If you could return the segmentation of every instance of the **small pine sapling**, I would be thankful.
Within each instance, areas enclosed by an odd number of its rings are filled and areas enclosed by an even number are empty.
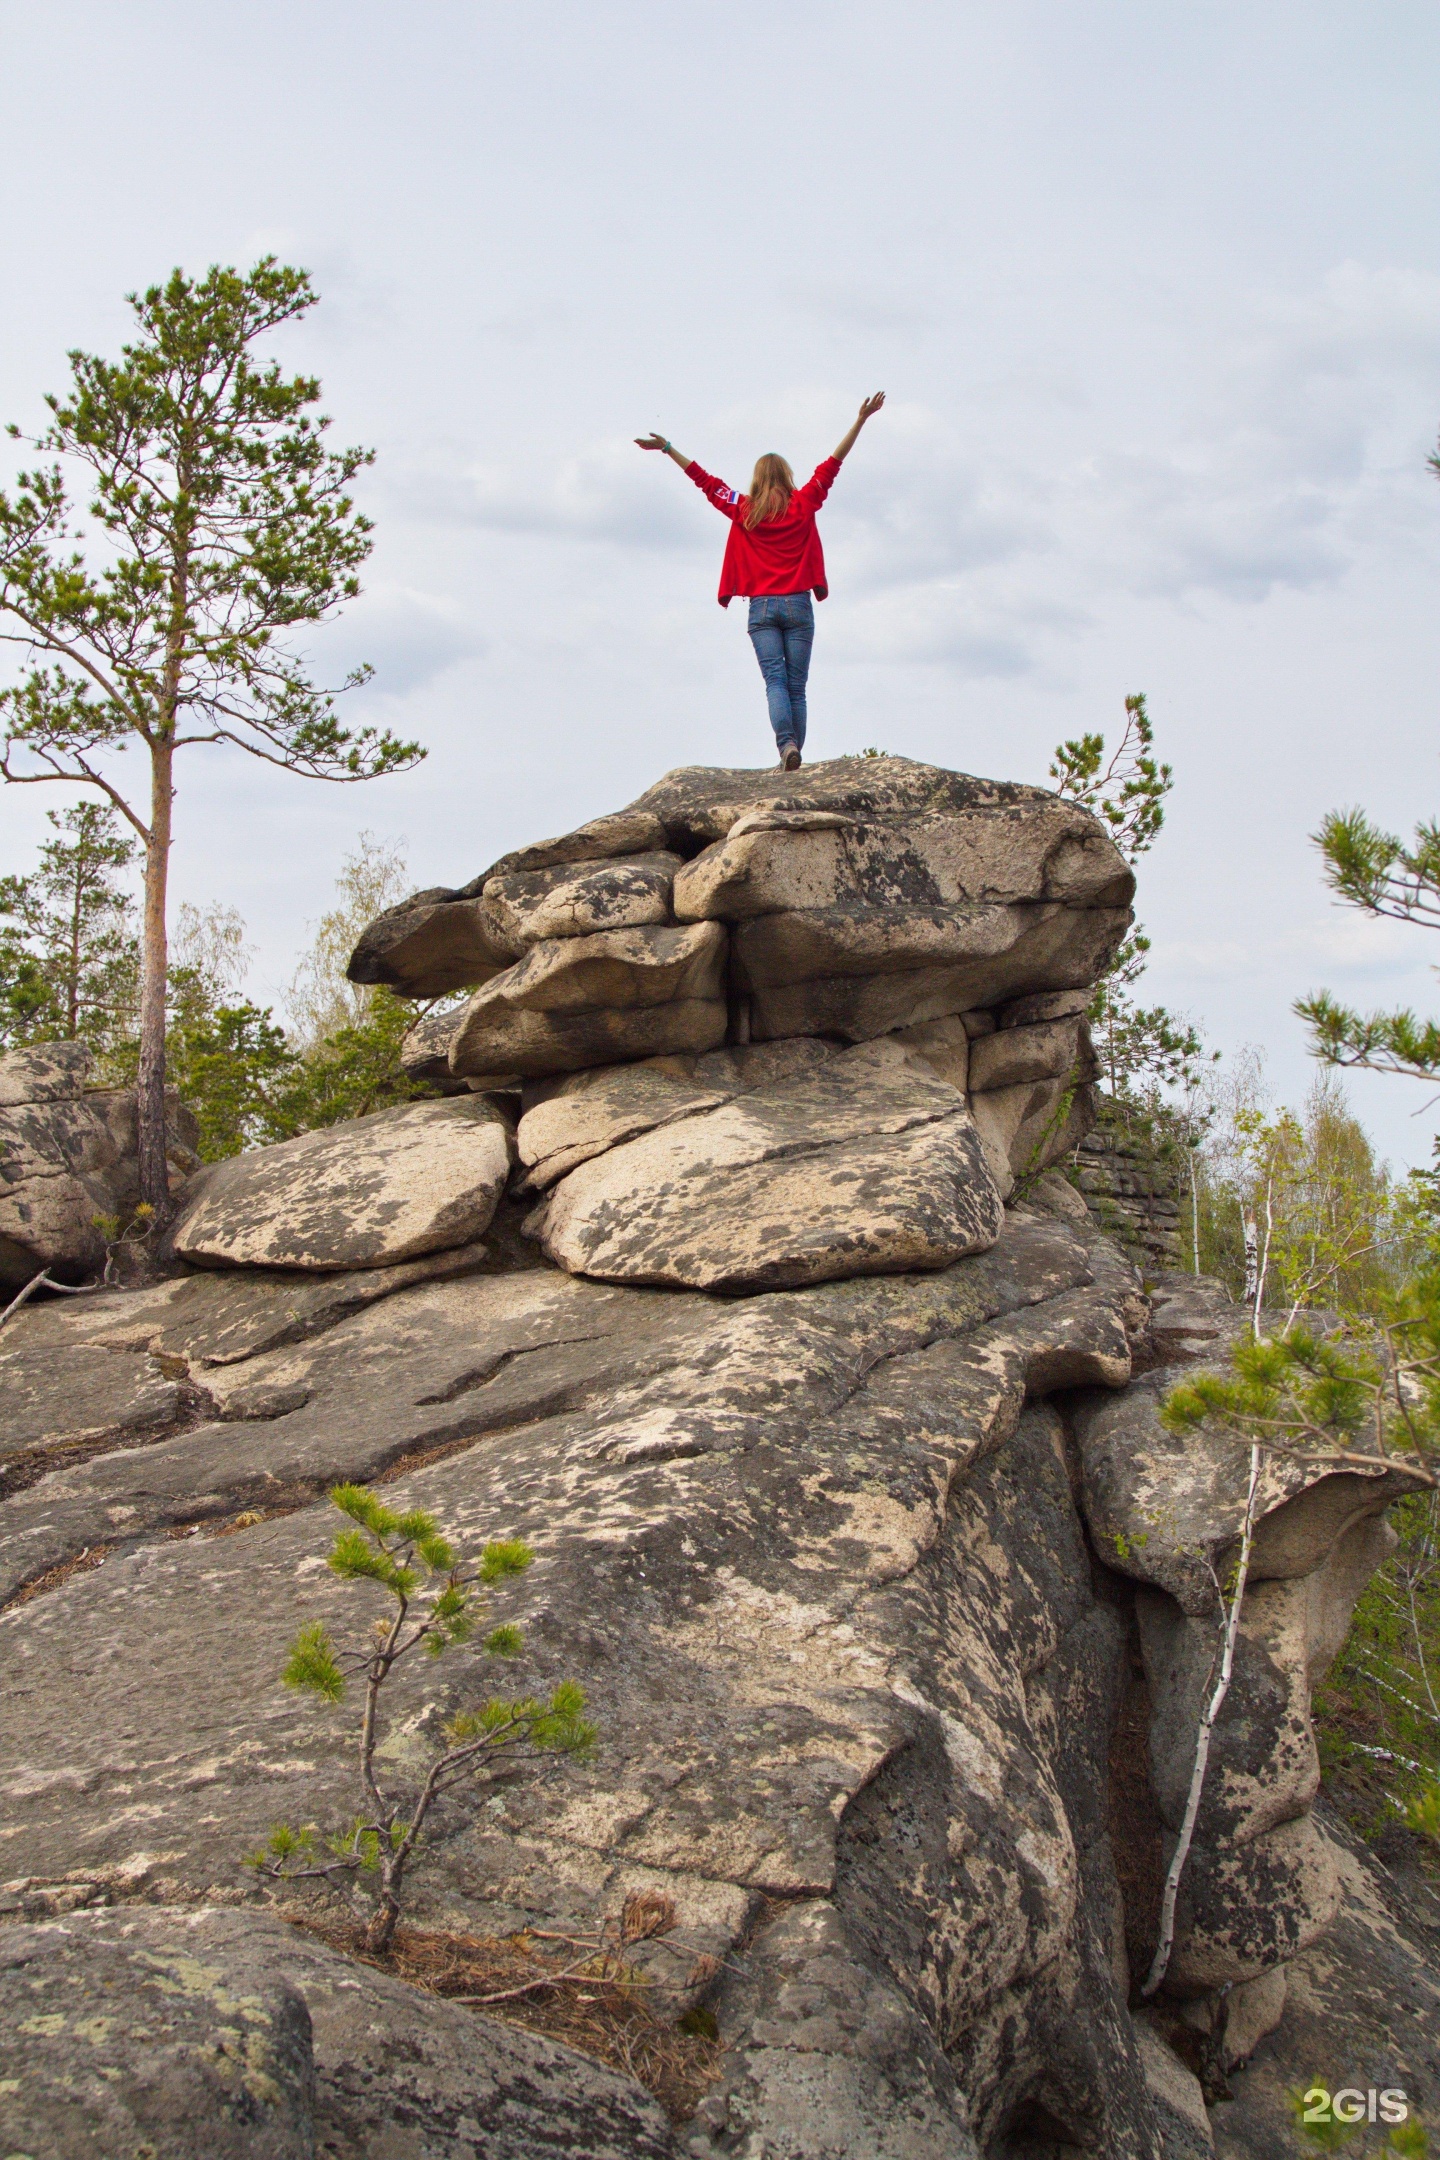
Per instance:
[[[375,1877],[366,1944],[374,1952],[388,1949],[398,1920],[405,1879],[431,1808],[447,1792],[520,1749],[583,1755],[594,1745],[595,1729],[584,1717],[585,1697],[578,1684],[562,1680],[546,1698],[495,1698],[453,1715],[442,1728],[443,1745],[417,1790],[401,1793],[382,1784],[376,1767],[382,1694],[397,1665],[417,1649],[433,1659],[476,1636],[490,1587],[529,1568],[535,1555],[521,1540],[491,1541],[474,1564],[463,1563],[427,1512],[391,1512],[365,1487],[345,1483],[331,1490],[331,1501],[350,1521],[335,1537],[327,1565],[344,1580],[376,1583],[392,1602],[388,1616],[376,1619],[364,1647],[337,1651],[322,1621],[301,1628],[282,1674],[285,1684],[338,1704],[352,1679],[363,1680],[364,1702],[359,1739],[363,1810],[348,1829],[326,1839],[322,1853],[315,1826],[276,1825],[265,1848],[249,1856],[248,1864],[278,1880]],[[490,1657],[514,1657],[521,1648],[520,1631],[500,1624],[480,1638]]]

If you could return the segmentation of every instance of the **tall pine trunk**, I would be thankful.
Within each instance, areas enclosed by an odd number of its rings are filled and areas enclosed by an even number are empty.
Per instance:
[[[173,741],[167,733],[151,742],[152,779],[151,808],[145,866],[140,1015],[140,1048],[137,1088],[138,1163],[140,1199],[154,1209],[158,1223],[169,1221],[170,1203],[166,1142],[165,1051],[168,957],[166,921],[168,869],[173,800]]]

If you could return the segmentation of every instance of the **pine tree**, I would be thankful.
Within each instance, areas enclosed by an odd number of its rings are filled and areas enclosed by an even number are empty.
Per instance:
[[[48,399],[52,424],[32,447],[83,471],[88,529],[70,502],[59,462],[22,472],[12,495],[0,494],[0,611],[9,641],[26,650],[26,672],[0,695],[0,777],[15,783],[62,783],[99,789],[132,827],[145,852],[137,1103],[141,1196],[160,1219],[169,1214],[164,1118],[168,876],[178,751],[199,744],[227,744],[287,771],[348,783],[403,769],[423,753],[384,730],[341,728],[332,694],[312,681],[292,637],[355,595],[371,529],[349,492],[371,452],[326,450],[318,381],[256,358],[257,343],[305,314],[317,299],[306,273],[265,258],[246,275],[216,266],[198,280],[175,271],[166,284],[129,297],[139,330],[117,363],[72,351],[69,392]],[[139,742],[148,768],[148,801],[122,793],[114,753]]]
[[[41,1040],[80,1040],[101,1053],[112,1046],[132,1024],[138,987],[139,961],[135,896],[122,879],[139,852],[109,804],[85,803],[47,816],[55,836],[42,845],[37,865],[27,874],[0,877],[0,1042],[10,1045]]]

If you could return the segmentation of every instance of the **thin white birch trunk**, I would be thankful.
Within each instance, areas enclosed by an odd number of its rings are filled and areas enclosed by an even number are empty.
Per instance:
[[[1251,1446],[1249,1479],[1232,1601],[1226,1618],[1219,1677],[1199,1724],[1195,1759],[1183,1819],[1164,1885],[1157,1948],[1141,1994],[1148,1998],[1157,1992],[1167,1971],[1173,1946],[1179,1885],[1190,1850],[1204,1785],[1213,1730],[1230,1685],[1252,1545],[1261,1456],[1257,1442]]]

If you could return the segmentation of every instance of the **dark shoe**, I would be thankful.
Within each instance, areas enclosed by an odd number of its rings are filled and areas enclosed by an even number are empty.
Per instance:
[[[802,759],[800,750],[792,744],[786,751],[782,761],[783,769],[788,772],[797,770],[801,767]]]

